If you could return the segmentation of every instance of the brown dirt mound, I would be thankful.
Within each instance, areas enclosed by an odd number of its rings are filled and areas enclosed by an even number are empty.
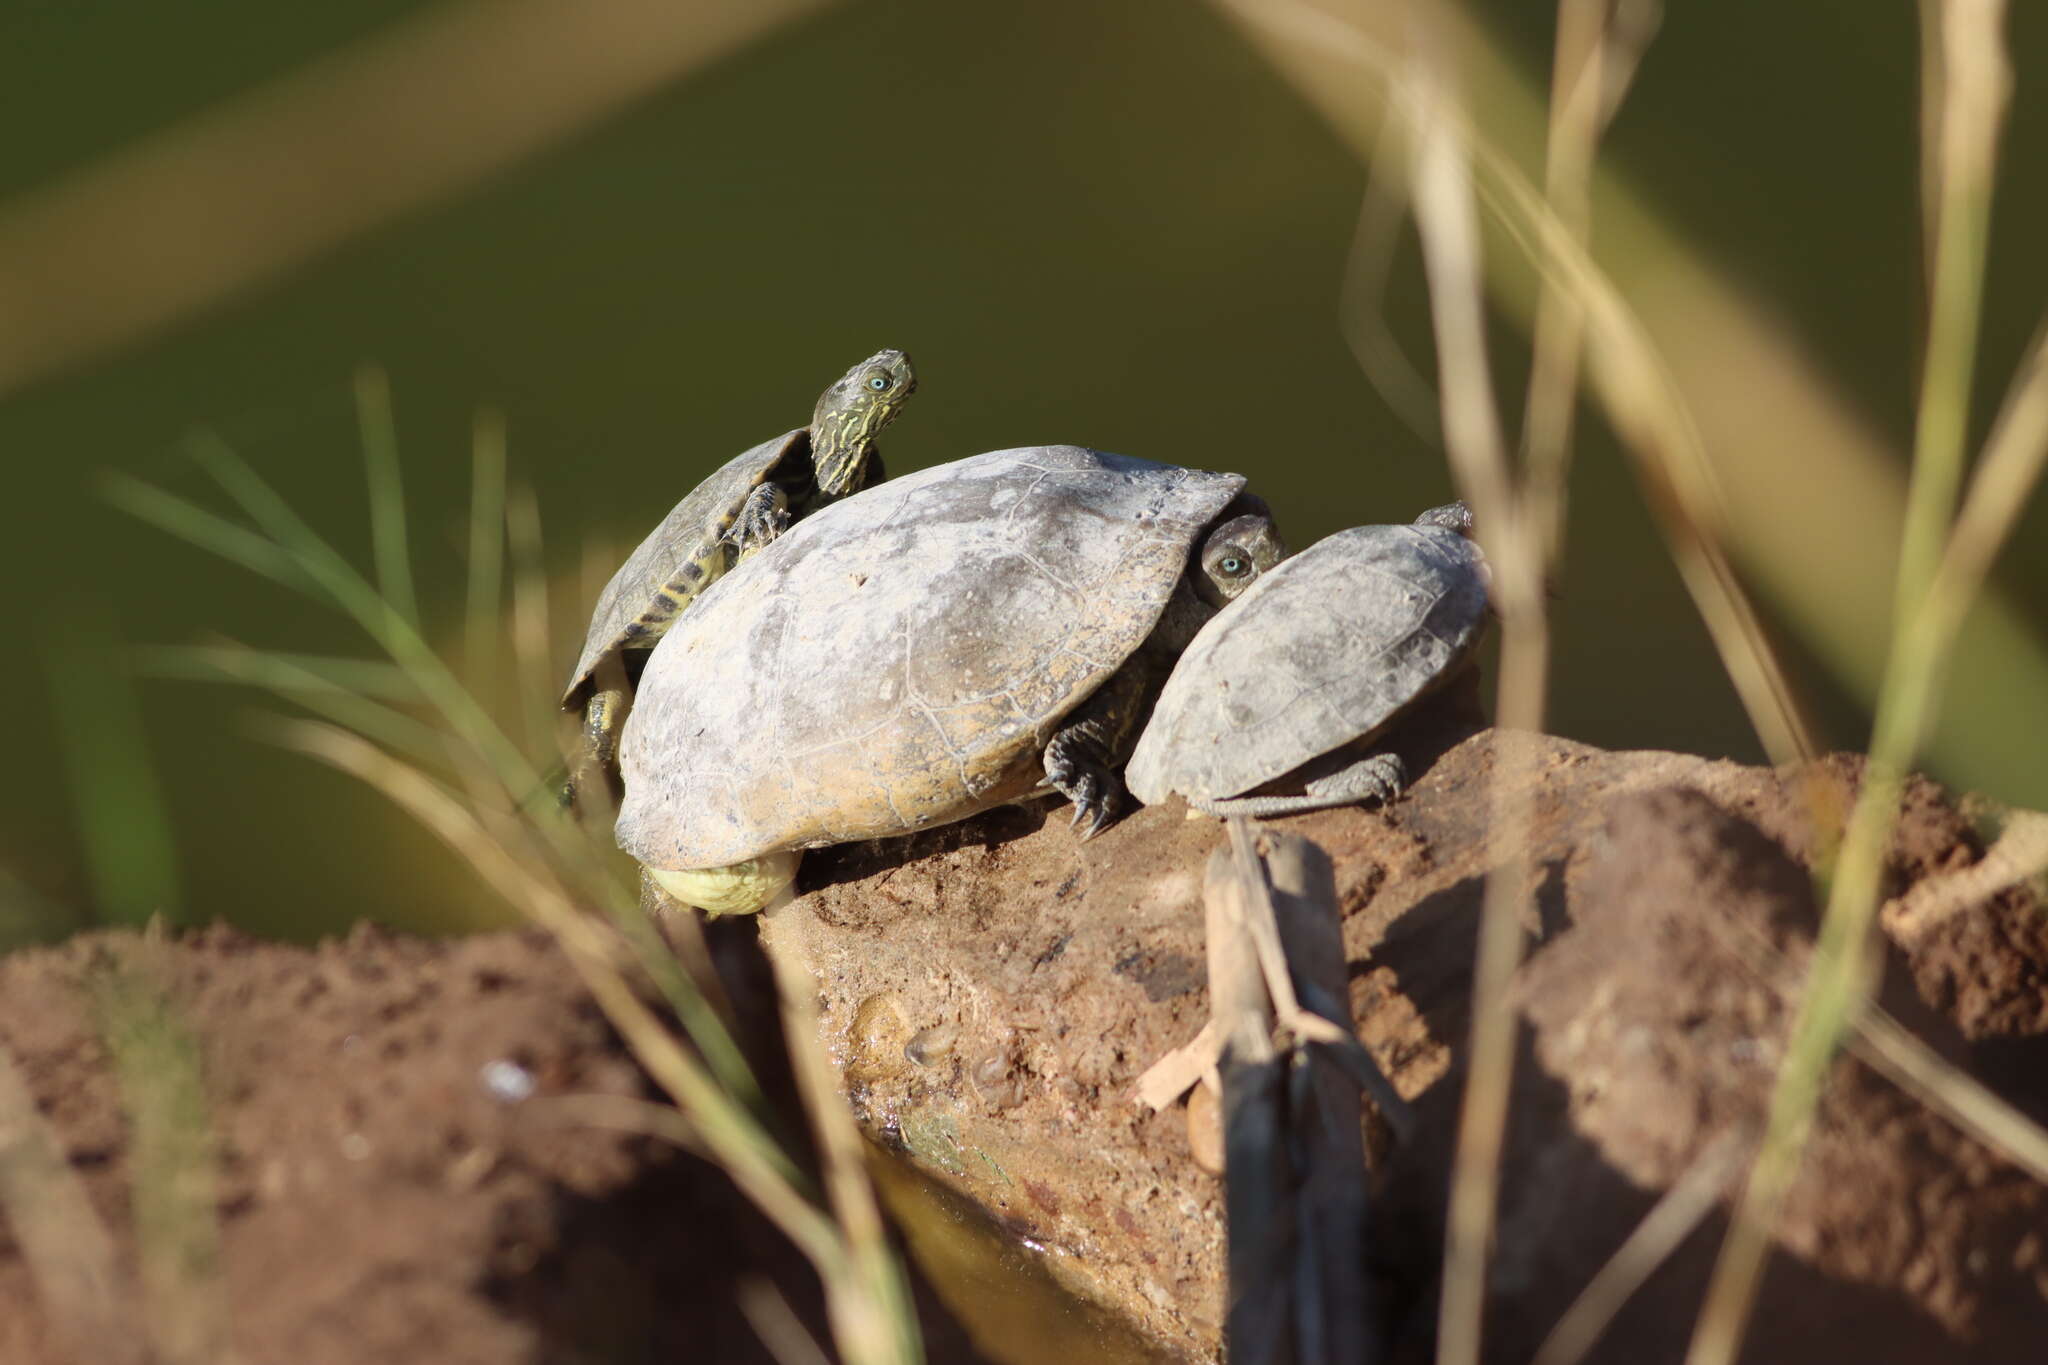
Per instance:
[[[160,943],[129,933],[102,933],[0,959],[0,1035],[133,1268],[130,1132],[92,1000],[112,972],[160,988],[197,1041],[218,1144],[219,1282],[226,1298],[228,1359],[317,1365],[772,1360],[734,1304],[739,1284],[762,1276],[779,1285],[821,1340],[824,1326],[810,1269],[711,1166],[650,1139],[598,1129],[548,1113],[551,1096],[650,1094],[650,1086],[547,936],[527,931],[436,942],[366,928],[311,949],[259,941],[219,928]],[[68,1362],[11,1235],[0,1235],[0,1359],[14,1365]],[[532,1098],[513,1103],[492,1092],[485,1068],[532,1083]],[[957,1331],[932,1316],[937,1359],[968,1357]]]
[[[136,1275],[131,1190],[137,1159],[94,1001],[109,973],[152,983],[195,1036],[216,1136],[227,1359],[294,1362],[767,1360],[734,1300],[752,1278],[772,1280],[822,1340],[822,1319],[810,1270],[713,1169],[651,1140],[566,1122],[559,1096],[652,1092],[558,953],[531,932],[435,943],[367,929],[308,950],[212,929],[168,942],[110,933],[0,959],[0,1036]],[[1382,1162],[1376,1246],[1415,1353],[1427,1349],[1446,1167],[1454,1133],[1491,783],[1501,751],[1523,745],[1539,797],[1540,893],[1517,998],[1525,1022],[1488,1327],[1489,1359],[1523,1360],[1660,1194],[1730,1135],[1754,1130],[1790,1018],[1785,989],[1809,956],[1816,913],[1806,866],[1833,838],[1858,776],[1850,760],[1779,773],[1670,754],[1610,754],[1555,740],[1478,735],[1412,756],[1417,786],[1385,811],[1336,810],[1285,822],[1334,856],[1360,1034],[1417,1110],[1421,1133]],[[1193,1161],[1184,1111],[1146,1112],[1130,1096],[1135,1077],[1206,1017],[1198,875],[1219,831],[1172,806],[1144,811],[1084,844],[1043,804],[889,844],[814,856],[783,928],[820,967],[825,1040],[866,1128],[918,1173],[993,1215],[1025,1256],[1181,1358],[1214,1356],[1221,1306],[1219,1185]],[[1837,1064],[1804,1169],[1790,1198],[1746,1359],[2023,1360],[2048,1328],[2048,1200],[2040,1187],[1852,1056]],[[2023,883],[1893,946],[1881,999],[1921,1039],[2019,1105],[2048,1118],[2048,915]],[[1595,1360],[1677,1359],[1725,1220],[1714,1213],[1657,1272],[1601,1340]],[[1888,864],[1895,898],[1979,866],[1991,827],[1918,782]],[[0,1209],[0,1362],[56,1365],[66,1357]],[[724,927],[720,947],[766,988],[751,924]],[[926,1309],[934,1360],[971,1358],[958,1326]],[[494,1063],[532,1081],[533,1098],[510,1102],[485,1082]],[[995,1353],[1015,1360],[1035,1350],[1019,1329]]]

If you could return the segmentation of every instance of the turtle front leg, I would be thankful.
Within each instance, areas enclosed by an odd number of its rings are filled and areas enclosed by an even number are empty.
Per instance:
[[[623,797],[623,787],[617,760],[618,741],[630,703],[631,686],[623,660],[614,655],[600,662],[594,672],[591,691],[584,706],[580,737],[580,748],[563,791],[564,805],[572,812],[579,812],[586,794],[600,786],[606,790],[614,809]]]
[[[1127,759],[1153,678],[1141,659],[1133,659],[1072,713],[1046,746],[1042,761],[1047,781],[1073,802],[1072,826],[1079,827],[1086,821],[1082,839],[1093,838],[1128,809],[1132,801],[1119,770]]]
[[[1055,734],[1045,750],[1043,761],[1047,781],[1073,802],[1072,827],[1088,822],[1082,838],[1092,838],[1122,813],[1129,800],[1123,781],[1111,763],[1110,747],[1105,736],[1106,727],[1093,719],[1069,725]]]
[[[1404,764],[1397,754],[1389,752],[1368,755],[1337,771],[1304,783],[1304,795],[1224,798],[1205,800],[1190,799],[1189,805],[1211,815],[1263,817],[1294,814],[1369,801],[1385,804],[1401,792],[1408,783]]]
[[[755,487],[748,496],[726,538],[737,550],[736,562],[743,560],[768,544],[788,529],[792,520],[787,489],[769,481]]]

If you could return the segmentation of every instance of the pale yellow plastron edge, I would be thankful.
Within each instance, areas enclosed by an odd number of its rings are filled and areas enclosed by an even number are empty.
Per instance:
[[[645,867],[648,876],[668,895],[685,905],[696,907],[711,916],[750,914],[761,910],[781,889],[793,882],[800,854],[794,851],[781,851],[724,867],[680,870]]]

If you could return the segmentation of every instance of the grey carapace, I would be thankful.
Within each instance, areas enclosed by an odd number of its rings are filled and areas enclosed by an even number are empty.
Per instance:
[[[570,797],[601,777],[617,799],[616,744],[638,673],[652,649],[684,608],[735,563],[761,548],[809,512],[885,478],[875,440],[916,389],[916,375],[907,354],[886,349],[857,364],[821,394],[809,425],[755,446],[721,467],[686,496],[636,549],[600,593],[581,654],[562,699],[563,709],[582,713],[582,752],[571,774]]]
[[[1216,814],[1273,815],[1394,796],[1406,781],[1401,760],[1378,741],[1411,705],[1456,674],[1479,644],[1487,621],[1487,568],[1469,536],[1470,515],[1461,502],[1425,512],[1413,525],[1369,526],[1338,532],[1272,570],[1206,625],[1179,659],[1138,742],[1126,773],[1131,792],[1149,804],[1179,793],[1195,807]]]
[[[1118,770],[1150,697],[1197,628],[1285,551],[1241,476],[1175,467],[1064,445],[988,453],[900,478],[818,512],[708,590],[652,653],[620,746],[625,788],[616,837],[676,898],[704,907],[718,893],[696,876],[803,847],[900,834],[965,817],[1052,786],[1068,795],[1092,832],[1125,798]],[[752,890],[726,908],[752,909]]]

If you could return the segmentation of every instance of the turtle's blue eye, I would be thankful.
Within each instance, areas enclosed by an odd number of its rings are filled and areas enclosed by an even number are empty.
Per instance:
[[[1226,576],[1235,578],[1241,576],[1248,571],[1249,565],[1245,560],[1237,556],[1226,556],[1218,562],[1218,570]]]
[[[867,386],[871,391],[882,392],[889,388],[891,383],[889,378],[885,373],[877,372],[867,378]]]

